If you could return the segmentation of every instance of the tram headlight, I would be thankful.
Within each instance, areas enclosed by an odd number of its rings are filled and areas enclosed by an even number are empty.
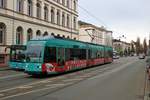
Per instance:
[[[41,66],[37,66],[37,68],[41,69],[42,67]]]

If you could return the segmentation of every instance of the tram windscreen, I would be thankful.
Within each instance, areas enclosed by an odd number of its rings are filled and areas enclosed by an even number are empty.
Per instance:
[[[42,57],[43,55],[42,54],[43,50],[43,46],[37,45],[30,45],[27,47],[26,56],[26,61],[28,62],[37,63],[41,63],[42,61]]]
[[[21,50],[17,49],[19,50],[15,49],[11,49],[10,57],[10,61],[15,62],[24,62],[25,60],[25,54],[24,50]]]

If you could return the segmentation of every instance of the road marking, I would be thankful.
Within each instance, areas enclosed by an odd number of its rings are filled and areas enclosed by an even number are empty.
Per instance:
[[[78,81],[83,80],[83,78],[79,78],[77,79],[71,79],[63,80],[63,82],[67,82],[74,81]]]
[[[33,88],[33,86],[21,86],[17,88],[21,89],[26,89]]]
[[[67,84],[52,84],[48,85],[45,86],[49,87],[55,87],[53,88],[57,87],[64,86]]]
[[[18,74],[14,75],[10,75],[2,77],[0,77],[0,79],[4,79],[11,78],[19,76],[24,76],[26,74]]]
[[[4,96],[4,94],[0,94],[0,97]]]
[[[48,88],[44,88],[30,91],[29,92],[21,93],[9,96],[1,98],[0,99],[1,100],[5,100],[6,99],[15,97],[24,95],[28,94],[42,91],[52,89],[54,87],[50,87]]]
[[[36,82],[32,82],[28,84],[24,85],[22,85],[22,87],[25,87],[38,84],[42,83],[46,83],[48,81],[52,81],[57,79],[58,78],[54,78],[47,80],[43,80]],[[21,87],[21,86],[17,86],[15,87],[3,90],[0,91],[0,93],[3,92],[4,92],[16,89],[19,87]]]

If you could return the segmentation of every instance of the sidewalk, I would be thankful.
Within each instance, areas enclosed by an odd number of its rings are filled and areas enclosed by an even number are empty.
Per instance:
[[[9,65],[4,64],[0,64],[0,71],[8,70],[11,69],[7,66]]]
[[[149,81],[148,76],[146,72],[145,79],[145,89],[144,94],[145,94],[144,96],[144,100],[150,100],[150,79]]]

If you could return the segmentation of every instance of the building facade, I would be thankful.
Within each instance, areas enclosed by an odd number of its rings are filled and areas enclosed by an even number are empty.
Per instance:
[[[107,30],[103,27],[99,27],[85,22],[79,21],[79,40],[86,42],[90,42],[91,43],[103,45],[112,46],[112,31],[109,31]]]
[[[37,36],[48,35],[54,35],[66,38],[74,39],[78,39],[78,17],[77,6],[78,0],[0,0],[0,55],[4,55],[5,53],[9,53],[4,49],[9,45],[24,45],[32,38]],[[4,57],[0,56],[0,60],[3,59],[3,58]]]
[[[114,39],[113,42],[113,46],[114,50],[118,52],[119,53],[121,54],[119,55],[125,55],[127,53],[131,51],[131,44],[117,39]]]

